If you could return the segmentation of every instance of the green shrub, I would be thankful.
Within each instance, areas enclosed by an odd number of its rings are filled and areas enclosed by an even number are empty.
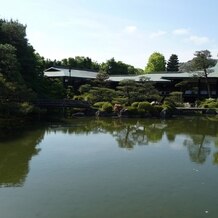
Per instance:
[[[153,116],[160,116],[161,111],[163,110],[163,107],[159,105],[154,105],[153,108],[152,112],[151,112]]]
[[[207,99],[200,103],[200,107],[207,108],[218,108],[218,100],[210,98],[211,99]]]
[[[143,112],[148,112],[148,113],[152,112],[153,106],[148,102],[140,102],[138,105],[138,110],[142,112],[145,111]]]
[[[104,104],[108,102],[96,102],[93,106],[96,108],[101,109]]]
[[[30,105],[28,102],[24,102],[20,104],[20,110],[21,114],[24,114],[25,115],[30,113],[33,112],[34,107],[32,106],[34,105]]]
[[[80,101],[84,100],[84,99],[82,95],[77,95],[79,96],[74,96],[73,99],[76,100],[82,100]]]
[[[127,109],[129,115],[138,115],[139,113],[138,114],[138,109],[137,108],[132,106],[128,106]]]
[[[130,105],[133,107],[138,108],[138,106],[140,102],[134,102]]]
[[[107,102],[105,102],[102,106],[102,111],[107,112],[109,113],[113,111],[113,107],[111,103]]]
[[[83,94],[90,91],[92,87],[91,86],[90,84],[83,84],[85,85],[81,85],[79,88],[79,92],[82,94]]]
[[[182,92],[178,92],[174,91],[176,92],[171,92],[169,97],[168,97],[170,101],[176,102],[174,103],[179,105],[178,106],[182,104],[183,102],[183,95],[182,97],[183,93]]]
[[[176,110],[176,104],[172,101],[168,99],[169,100],[164,101],[164,104],[162,105],[163,109],[167,109],[172,112]]]
[[[115,104],[119,104],[123,105],[126,104],[127,100],[127,98],[120,97],[116,97],[112,99],[112,103]]]

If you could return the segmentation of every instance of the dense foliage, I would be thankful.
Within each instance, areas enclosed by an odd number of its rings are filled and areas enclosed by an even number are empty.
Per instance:
[[[149,58],[147,65],[145,69],[145,71],[146,73],[161,72],[165,71],[165,65],[166,63],[165,58],[162,54],[158,52],[154,52]]]
[[[167,72],[175,72],[179,71],[179,63],[178,56],[176,54],[172,54],[169,59],[167,63]]]
[[[100,68],[104,71],[108,73],[110,75],[124,75],[133,74],[131,75],[143,74],[143,70],[135,68],[132,66],[124,63],[120,61],[115,61],[114,57],[113,59],[112,57],[111,59],[107,61],[104,63],[102,63]]]
[[[209,99],[211,97],[211,93],[210,86],[208,79],[208,74],[212,72],[212,71],[209,70],[209,68],[215,65],[217,61],[211,58],[211,52],[207,50],[203,50],[199,51],[196,51],[194,54],[194,58],[181,66],[182,67],[182,71],[186,71],[188,72],[193,71],[197,72],[197,77],[201,77],[205,78],[207,89]]]
[[[32,46],[28,42],[26,35],[26,27],[17,21],[9,20],[11,21],[0,19],[0,116],[8,117],[28,115],[37,111],[38,113],[38,109],[32,105],[32,102],[39,98],[63,97],[65,95],[65,91],[63,85],[60,81],[52,81],[43,77],[43,71],[45,67],[45,60],[37,54]]]
[[[126,64],[121,61],[117,61],[113,58],[110,59],[105,62],[101,63],[98,63],[92,60],[91,58],[82,56],[76,56],[75,58],[71,57],[60,60],[61,61],[55,60],[53,61],[48,59],[44,61],[45,68],[48,68],[53,66],[64,67],[75,69],[87,70],[96,71],[101,71],[105,72],[110,75],[130,75],[128,74],[135,75],[142,74],[144,73],[142,69],[139,69],[132,66],[133,65]]]

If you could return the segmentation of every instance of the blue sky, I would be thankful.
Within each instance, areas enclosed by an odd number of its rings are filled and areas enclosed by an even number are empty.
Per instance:
[[[144,68],[150,55],[156,51],[162,53],[168,61],[171,54],[177,54],[180,61],[187,61],[192,58],[195,51],[200,50],[207,49],[211,51],[214,58],[217,58],[218,50],[218,31],[217,24],[218,16],[217,12],[218,8],[218,0],[212,0],[208,1],[202,0],[127,0],[66,0],[0,0],[0,17],[7,19],[16,19],[20,22],[27,25],[27,38],[39,54],[47,58],[60,60],[64,58],[78,56],[88,56],[98,62],[103,62],[113,57],[136,67]]]

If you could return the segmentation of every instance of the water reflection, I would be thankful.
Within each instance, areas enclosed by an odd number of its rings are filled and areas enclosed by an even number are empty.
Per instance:
[[[177,143],[178,137],[182,138],[181,146],[186,148],[191,161],[202,165],[208,158],[211,154],[212,158],[213,164],[218,164],[218,121],[207,118],[193,117],[189,117],[181,119],[165,120],[145,119],[141,120],[131,119],[88,119],[86,118],[73,120],[64,125],[51,125],[47,128],[41,128],[27,132],[21,136],[8,141],[0,142],[0,186],[22,186],[24,183],[29,171],[29,163],[33,156],[38,154],[40,150],[36,147],[44,137],[46,131],[47,134],[55,132],[57,133],[72,134],[83,137],[90,134],[97,134],[102,133],[109,134],[116,140],[119,148],[131,150],[136,146],[146,146],[156,144],[161,144],[162,140],[166,140],[168,144]]]
[[[211,140],[207,140],[205,135],[204,134],[202,135],[192,136],[191,139],[188,139],[184,141],[184,145],[187,146],[188,151],[189,153],[190,159],[194,162],[200,163],[204,163],[206,160],[207,156],[209,156],[211,149],[210,144],[211,146],[212,142]]]
[[[15,187],[22,186],[24,183],[29,171],[29,162],[33,156],[38,154],[40,150],[35,146],[42,140],[44,136],[44,130],[36,130],[32,131],[25,132],[22,136],[15,138],[11,140],[0,142],[0,187]]]
[[[60,131],[67,134],[75,134],[82,135],[104,133],[111,134],[116,140],[120,148],[132,149],[136,146],[149,145],[156,143],[160,143],[164,136],[169,143],[175,143],[178,136],[183,136],[183,142],[181,146],[185,146],[186,147],[191,161],[201,164],[204,163],[211,152],[211,147],[217,146],[218,150],[218,119],[207,117],[183,117],[181,120],[181,118],[169,120],[142,119],[138,120],[134,119],[95,119],[97,120],[89,119],[79,119],[71,123],[71,127],[63,128],[63,126],[50,129],[49,131]],[[213,155],[213,163],[218,165],[218,151],[215,151]]]

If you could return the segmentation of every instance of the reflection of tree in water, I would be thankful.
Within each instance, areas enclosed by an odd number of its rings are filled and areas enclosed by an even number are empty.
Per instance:
[[[129,125],[128,126],[119,132],[118,133],[117,135],[113,135],[116,137],[116,141],[118,142],[119,147],[123,148],[127,148],[130,149],[134,147],[135,143],[134,139],[133,141],[133,137],[132,133],[133,131]]]
[[[182,120],[181,118],[169,120],[166,120],[166,124],[167,126],[165,130],[167,135],[169,134],[170,136],[170,138],[179,134],[194,135],[199,135],[218,136],[218,120],[212,120],[206,117],[182,117]]]
[[[129,149],[133,148],[136,144],[141,145],[148,145],[148,138],[145,132],[144,126],[141,126],[139,122],[135,122],[137,123],[130,125],[132,124],[123,125],[123,126],[122,130],[118,131],[114,135],[115,138],[118,143],[119,147],[123,148],[127,148]]]
[[[216,139],[218,136],[218,121],[215,117],[212,119],[209,117],[183,117],[182,119],[172,120],[166,121],[167,124],[167,128],[165,129],[168,140],[172,139],[176,137],[176,135],[186,135],[186,137],[191,139],[186,139],[183,144],[187,147],[189,154],[190,158],[193,162],[200,163],[204,163],[209,155],[211,151],[211,145],[213,144],[212,137],[209,141],[206,136],[211,136]]]
[[[163,121],[158,119],[113,119],[109,118],[92,119],[87,118],[79,119],[74,120],[67,128],[57,130],[69,134],[86,135],[90,134],[107,133],[111,134],[116,140],[118,142],[118,146],[122,148],[132,149],[136,145],[148,145],[152,143],[158,143],[162,138],[165,134],[170,143],[174,142],[177,136],[180,135],[186,136],[186,138],[192,138],[183,142],[185,146],[186,144],[191,160],[199,163],[203,163],[206,159],[210,152],[209,142],[203,136],[207,136],[218,137],[218,120],[216,119],[211,120],[210,118],[204,117],[183,117],[181,118]],[[50,131],[54,131],[53,129]]]
[[[215,153],[214,151],[213,158],[213,163],[217,165],[218,165],[218,151],[216,151]],[[215,147],[218,148],[218,136],[217,139],[215,141]]]
[[[24,183],[29,171],[29,162],[33,156],[38,154],[39,150],[35,146],[42,140],[44,136],[44,130],[35,130],[37,131],[33,131],[25,132],[25,135],[22,134],[21,137],[13,139],[14,140],[8,140],[0,143],[0,187],[3,186],[11,187],[18,186],[22,186]]]
[[[184,145],[187,146],[190,158],[193,162],[200,163],[200,164],[205,162],[207,157],[210,153],[211,150],[209,146],[211,143],[211,142],[205,139],[205,135],[201,135],[203,136],[191,136],[191,140],[186,140],[184,141]]]
[[[214,153],[213,156],[213,162],[214,164],[218,164],[218,151]]]
[[[117,132],[116,138],[119,146],[119,147],[124,148],[132,148],[136,145],[149,145],[149,143],[156,143],[160,141],[162,139],[164,132],[165,125],[159,120],[146,120],[142,121],[137,121],[133,124],[125,125],[121,132]]]

